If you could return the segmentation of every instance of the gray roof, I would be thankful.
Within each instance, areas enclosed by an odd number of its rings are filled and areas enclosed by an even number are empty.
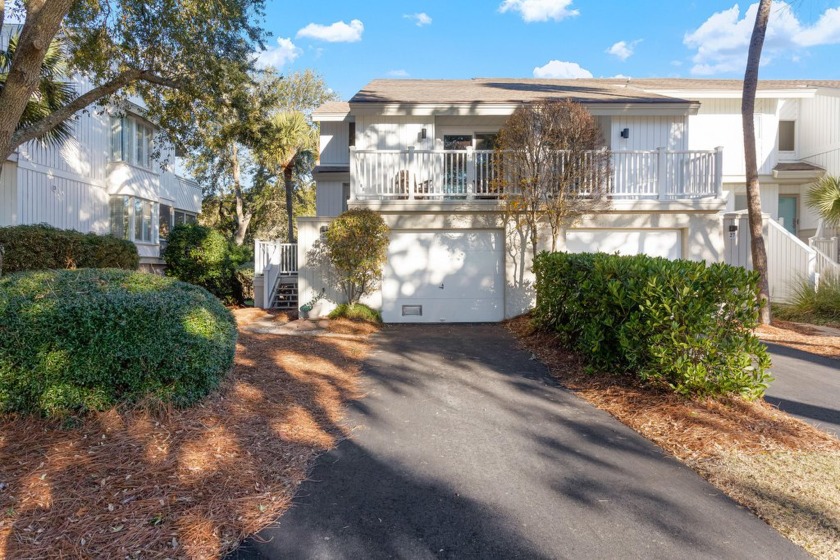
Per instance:
[[[520,103],[537,101],[545,99],[570,99],[583,103],[688,103],[689,101],[669,96],[663,96],[632,87],[625,87],[626,80],[577,79],[573,80],[490,78],[477,78],[468,80],[439,80],[381,79],[370,82],[351,99],[349,103],[400,103],[421,104],[452,103],[458,104],[479,103]]]
[[[570,99],[583,103],[691,103],[687,99],[659,94],[655,91],[742,90],[742,81],[729,79],[662,78],[602,78],[561,80],[526,78],[476,78],[459,80],[377,79],[366,85],[347,102],[327,102],[315,111],[313,115],[338,114],[350,114],[350,103],[463,104],[477,103],[486,104],[526,103],[545,99]],[[758,90],[779,90],[805,88],[827,88],[840,89],[840,80],[760,80]]]

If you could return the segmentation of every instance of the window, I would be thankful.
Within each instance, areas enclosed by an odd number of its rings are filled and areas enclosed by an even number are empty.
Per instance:
[[[110,200],[110,211],[111,233],[118,237],[136,242],[153,243],[157,242],[154,225],[158,204],[151,201],[129,196],[113,196]]]
[[[185,224],[185,223],[189,224],[197,222],[197,215],[189,213],[183,211],[175,210],[174,215],[173,227],[177,225]]]
[[[173,225],[174,216],[172,207],[165,204],[159,204],[159,239],[163,240],[167,239]]]
[[[351,147],[355,147],[355,139],[356,131],[355,122],[350,122],[349,125],[349,135],[348,139],[350,148]]]
[[[791,152],[795,151],[795,121],[779,121],[779,140],[778,147],[779,151],[784,151]]]
[[[137,166],[149,169],[151,165],[152,144],[154,135],[154,129],[149,123],[133,115],[121,116],[111,116],[111,161],[122,161]]]

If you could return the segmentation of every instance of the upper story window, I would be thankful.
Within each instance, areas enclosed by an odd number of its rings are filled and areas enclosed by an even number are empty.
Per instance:
[[[791,120],[781,120],[779,123],[778,150],[782,152],[792,152],[796,151],[796,145],[795,141],[796,135],[796,122]]]
[[[120,161],[151,170],[151,157],[154,132],[154,126],[134,115],[111,116],[111,161]]]

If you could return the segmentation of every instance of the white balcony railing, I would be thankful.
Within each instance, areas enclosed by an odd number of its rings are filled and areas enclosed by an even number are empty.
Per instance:
[[[254,267],[255,275],[264,274],[266,270],[270,269],[276,274],[285,276],[297,274],[298,270],[297,263],[297,244],[293,243],[282,243],[277,241],[255,240]]]
[[[355,200],[420,200],[497,199],[501,194],[495,182],[494,152],[485,150],[357,150],[351,147],[351,191]],[[722,149],[699,151],[671,151],[660,148],[655,150],[637,151],[616,151],[611,153],[611,173],[606,190],[612,198],[670,200],[720,197],[722,176]]]

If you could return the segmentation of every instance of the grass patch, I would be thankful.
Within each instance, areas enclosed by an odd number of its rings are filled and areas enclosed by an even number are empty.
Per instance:
[[[244,537],[273,522],[289,506],[298,484],[304,480],[315,456],[337,444],[349,432],[342,422],[344,402],[361,396],[358,384],[359,367],[370,345],[363,339],[282,336],[242,332],[238,339],[234,369],[223,381],[219,390],[189,409],[176,409],[151,402],[147,407],[111,410],[56,422],[34,417],[0,416],[0,558],[221,558]],[[247,309],[233,312],[242,323],[272,316]]]
[[[761,401],[751,401],[735,396],[716,398],[688,398],[644,385],[626,376],[594,375],[585,373],[583,363],[578,355],[563,348],[556,334],[533,329],[529,316],[523,316],[508,322],[507,326],[550,370],[552,375],[563,385],[660,446],[695,470],[731,497],[743,504],[783,534],[818,558],[836,559],[840,550],[840,524],[837,520],[840,501],[840,441],[806,423],[792,417]]]
[[[832,326],[840,326],[840,276],[827,274],[822,277],[816,291],[805,281],[799,282],[794,291],[794,298],[792,304],[774,304],[772,309],[775,317],[785,320]]]
[[[372,323],[378,325],[382,324],[382,320],[380,312],[366,305],[359,303],[354,304],[340,304],[327,316],[331,319],[346,319],[352,321]]]

